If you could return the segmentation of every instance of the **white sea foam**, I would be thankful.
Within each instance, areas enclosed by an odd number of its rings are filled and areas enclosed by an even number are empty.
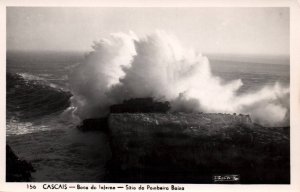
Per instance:
[[[289,88],[277,83],[272,86],[265,87],[260,90],[237,95],[237,91],[244,85],[241,79],[228,82],[224,82],[220,77],[214,76],[211,72],[209,61],[206,57],[192,49],[185,49],[175,37],[162,31],[156,31],[156,32],[141,38],[137,37],[134,33],[124,34],[123,33],[113,34],[108,38],[95,43],[93,47],[94,50],[87,55],[83,63],[75,67],[69,77],[71,89],[73,94],[72,101],[73,112],[82,119],[104,115],[108,112],[108,107],[113,104],[122,102],[124,99],[142,97],[152,97],[156,99],[162,99],[170,101],[173,111],[180,111],[236,113],[250,114],[255,121],[265,125],[276,125],[287,123],[287,117],[289,113]]]

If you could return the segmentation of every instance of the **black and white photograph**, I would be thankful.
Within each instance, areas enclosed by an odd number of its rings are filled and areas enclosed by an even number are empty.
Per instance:
[[[290,124],[290,37],[290,7],[236,7],[232,6],[198,7],[189,6],[147,7],[21,6],[6,6],[6,27],[5,92],[5,183],[85,183],[174,184],[170,190],[184,190],[179,184],[217,184],[235,185],[262,184],[291,185],[291,147],[290,130],[295,128]]]

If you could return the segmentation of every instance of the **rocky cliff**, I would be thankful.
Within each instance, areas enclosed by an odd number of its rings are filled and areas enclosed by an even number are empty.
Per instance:
[[[14,152],[9,145],[6,145],[6,182],[27,182],[31,181],[31,172],[33,172],[35,171],[31,164],[31,163],[28,162],[24,160],[18,158],[18,157]]]
[[[111,146],[113,157],[108,166],[107,182],[146,182],[213,183],[212,177],[216,175],[225,174],[238,174],[240,177],[239,183],[289,183],[289,171],[290,167],[289,152],[289,127],[281,128],[268,128],[252,123],[250,117],[246,115],[242,115],[194,113],[117,113],[110,114],[108,122],[109,132],[111,139]]]

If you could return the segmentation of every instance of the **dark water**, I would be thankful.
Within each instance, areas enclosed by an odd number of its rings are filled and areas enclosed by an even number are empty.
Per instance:
[[[6,129],[7,141],[20,157],[32,162],[37,171],[33,175],[34,181],[57,181],[66,182],[70,181],[83,182],[99,182],[103,177],[105,169],[104,168],[106,161],[110,158],[110,154],[107,136],[101,133],[92,132],[88,133],[82,133],[75,128],[78,122],[74,120],[67,110],[70,104],[69,100],[71,94],[68,88],[68,74],[72,68],[82,61],[84,57],[84,53],[77,53],[65,52],[61,53],[55,52],[36,52],[32,53],[20,52],[8,52],[7,57],[7,114],[6,119],[7,125]],[[272,85],[278,81],[283,84],[289,85],[289,65],[281,65],[263,64],[247,62],[241,62],[210,60],[212,73],[222,78],[224,83],[231,80],[240,79],[243,81],[243,87],[238,91],[241,93],[256,90],[266,85]]]
[[[52,129],[57,122],[63,111],[68,108],[70,104],[69,99],[72,96],[68,89],[68,74],[72,67],[80,62],[83,58],[83,54],[75,53],[35,52],[31,53],[21,52],[9,52],[7,56],[7,114],[6,118],[7,124],[7,135],[22,134],[36,131]],[[66,116],[62,118],[66,121]],[[38,125],[37,127],[32,125]]]

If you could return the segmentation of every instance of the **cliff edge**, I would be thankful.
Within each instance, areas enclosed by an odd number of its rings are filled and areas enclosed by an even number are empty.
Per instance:
[[[219,175],[234,174],[239,175],[239,183],[263,183],[265,184],[278,183],[286,184],[290,182],[290,176],[289,127],[268,128],[252,123],[251,119],[248,115],[200,113],[111,113],[108,120],[109,133],[111,140],[112,159],[109,163],[108,168],[108,172],[106,180],[109,182],[144,182],[167,183],[213,183],[213,177]]]

